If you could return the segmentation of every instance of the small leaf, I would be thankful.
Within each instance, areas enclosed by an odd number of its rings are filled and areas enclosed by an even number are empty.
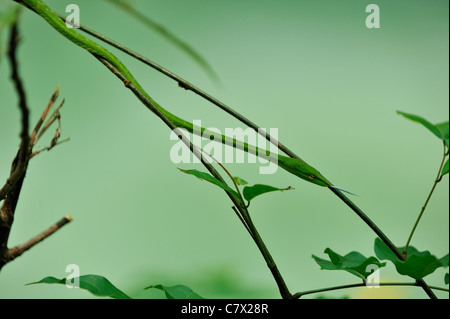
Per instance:
[[[430,122],[423,118],[419,116],[398,111],[397,110],[397,114],[399,114],[413,121],[421,124],[424,126],[436,136],[440,139],[445,140],[445,138],[440,128],[439,128],[435,125],[431,124]]]
[[[155,288],[164,291],[165,294],[167,299],[204,299],[204,298],[195,293],[192,289],[186,286],[182,285],[170,286],[166,286],[159,284],[157,285],[152,285],[145,288],[143,289],[150,289]]]
[[[449,273],[446,273],[444,277],[444,281],[446,285],[449,285]]]
[[[245,186],[243,190],[243,194],[244,198],[248,201],[250,201],[257,196],[270,192],[277,191],[282,191],[294,189],[290,187],[284,188],[277,188],[272,186],[259,184],[256,184],[252,186]]]
[[[185,170],[178,168],[181,172],[195,176],[201,180],[205,180],[225,190],[226,190],[232,194],[238,199],[240,200],[240,198],[237,192],[228,186],[211,175],[207,173],[196,170],[195,169],[191,170]]]
[[[377,258],[373,257],[366,258],[365,256],[358,252],[354,251],[344,256],[342,256],[336,253],[329,248],[326,248],[324,252],[329,255],[330,261],[320,258],[314,255],[311,256],[321,268],[327,270],[344,270],[364,280],[371,274],[367,270],[368,265],[375,265],[379,267],[379,268],[384,267],[387,263],[381,263]]]
[[[448,149],[449,147],[449,121],[441,123],[435,125],[440,131],[443,137],[443,139]]]
[[[436,124],[435,126],[438,128],[442,135],[443,139],[449,139],[449,122],[447,121],[445,122]]]
[[[440,260],[444,268],[445,267],[449,267],[449,254],[447,254],[447,255],[441,258]]]
[[[406,275],[417,280],[421,279],[430,274],[440,267],[445,267],[446,263],[448,266],[448,254],[440,259],[437,258],[428,251],[419,251],[415,248],[409,245],[407,252],[407,260],[403,261],[397,258],[395,254],[391,252],[384,242],[380,239],[376,237],[374,249],[376,256],[381,260],[390,260],[395,266],[398,273],[402,275]],[[404,247],[399,247],[398,250],[403,251]]]
[[[444,165],[441,172],[441,177],[443,177],[445,175],[449,173],[449,160],[448,158]]]
[[[397,257],[381,239],[377,238],[376,237],[375,242],[374,251],[377,257],[381,260],[388,260],[394,263],[399,259]]]
[[[233,178],[237,185],[247,185],[248,183],[248,182],[241,178],[237,177],[233,177]]]
[[[97,296],[105,297],[109,297],[117,299],[131,299],[131,298],[114,286],[109,280],[104,277],[96,275],[84,275],[79,277],[79,284],[81,289],[84,289]],[[66,278],[58,279],[54,277],[46,277],[39,281],[27,284],[27,285],[38,284],[61,284],[66,285]]]

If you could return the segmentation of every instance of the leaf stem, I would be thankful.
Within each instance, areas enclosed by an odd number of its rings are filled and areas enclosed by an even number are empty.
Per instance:
[[[298,299],[304,296],[309,294],[313,294],[317,293],[337,290],[344,289],[361,287],[365,287],[367,285],[364,283],[358,283],[354,284],[342,285],[338,286],[325,288],[310,290],[302,292],[295,293],[293,296],[294,299]],[[421,287],[420,283],[414,282],[405,282],[407,283],[399,282],[383,282],[378,284],[381,286],[416,286]],[[449,292],[449,290],[450,289],[433,286],[429,286],[429,288],[442,291]]]
[[[289,291],[281,274],[276,264],[263,241],[258,232],[251,219],[250,215],[247,215],[246,222],[250,230],[253,234],[253,238],[263,256],[265,260],[267,265],[276,281],[281,295],[283,299],[293,299],[293,295]],[[246,207],[243,208],[247,211]]]
[[[366,214],[346,196],[339,190],[332,187],[328,188],[336,195],[348,206],[372,229],[377,235],[390,249],[398,258],[402,259],[402,255],[398,249],[391,241],[381,230]]]
[[[437,176],[430,191],[424,204],[422,207],[418,217],[416,220],[414,225],[411,231],[406,244],[404,248],[402,253],[405,258],[407,258],[407,250],[408,248],[414,233],[419,223],[428,204],[431,198],[436,187],[440,180],[441,174],[442,169],[445,162],[446,156],[447,151],[445,142],[443,142],[443,147],[444,149],[443,156],[438,172]]]
[[[241,193],[239,188],[236,182],[230,172],[226,169],[224,165],[222,164],[217,160],[210,154],[209,153],[204,151],[205,150],[201,150],[201,152],[207,155],[217,163],[226,173],[229,177],[233,183],[236,190],[242,203],[245,205],[244,200]],[[247,205],[246,207],[248,207]]]

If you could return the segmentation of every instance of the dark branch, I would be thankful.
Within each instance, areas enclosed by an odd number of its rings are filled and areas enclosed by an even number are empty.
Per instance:
[[[7,257],[8,263],[18,257],[31,248],[42,241],[73,220],[70,215],[66,215],[66,216],[56,223],[41,233],[34,237],[29,240],[23,244],[12,248],[8,250]]]
[[[0,190],[0,201],[4,200],[0,210],[0,270],[6,262],[7,243],[14,218],[14,214],[22,187],[25,175],[28,165],[30,149],[29,144],[30,139],[28,134],[29,126],[29,111],[27,106],[26,97],[24,86],[19,74],[19,68],[17,58],[17,49],[19,41],[19,33],[17,21],[11,27],[10,38],[9,42],[8,55],[11,66],[11,78],[18,95],[19,103],[19,109],[21,113],[21,134],[20,132],[21,142],[20,147],[12,163],[10,175],[5,184]]]
[[[17,22],[11,26],[11,30],[9,44],[8,55],[11,66],[11,78],[18,95],[19,103],[18,103],[21,114],[21,126],[22,126],[20,135],[21,141],[20,148],[13,162],[11,173],[4,186],[0,190],[0,202],[4,199],[24,174],[26,170],[29,156],[29,144],[30,138],[28,133],[29,129],[29,110],[27,105],[26,96],[23,83],[18,72],[19,67],[17,59],[17,49],[19,41],[19,34]]]
[[[0,201],[3,201],[0,210],[0,271],[4,265],[16,258],[35,245],[49,236],[67,223],[71,221],[71,217],[67,216],[59,222],[37,236],[22,245],[8,249],[8,241],[10,233],[14,220],[14,216],[32,152],[33,144],[42,124],[57,96],[57,90],[53,95],[51,100],[37,124],[32,136],[29,135],[29,110],[27,104],[26,95],[23,83],[19,74],[19,67],[17,59],[17,51],[19,40],[19,32],[17,20],[11,27],[8,55],[11,66],[11,78],[18,96],[18,103],[21,116],[21,131],[20,135],[21,141],[19,149],[12,163],[10,174],[5,184],[0,190]],[[53,139],[51,147],[57,145],[60,131],[59,127]]]

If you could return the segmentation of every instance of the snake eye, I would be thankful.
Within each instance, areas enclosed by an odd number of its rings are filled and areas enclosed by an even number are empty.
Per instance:
[[[312,174],[311,173],[308,177],[312,182],[315,178],[316,180],[316,176]]]

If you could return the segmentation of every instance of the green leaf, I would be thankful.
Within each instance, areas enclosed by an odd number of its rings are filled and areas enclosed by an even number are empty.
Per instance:
[[[195,293],[192,289],[186,286],[182,285],[170,286],[166,286],[159,284],[157,285],[152,285],[145,288],[143,289],[151,289],[153,288],[158,289],[164,291],[165,294],[167,299],[204,299],[204,298]]]
[[[243,190],[243,194],[244,198],[248,201],[250,201],[257,196],[270,192],[277,191],[282,191],[294,189],[290,187],[290,186],[286,188],[277,188],[272,186],[259,184],[256,184],[252,186],[245,186]]]
[[[449,137],[449,121],[447,121],[445,122],[439,123],[435,125],[439,130],[441,133],[444,139],[448,139]]]
[[[444,165],[441,172],[441,177],[443,177],[445,175],[449,173],[449,160],[448,158]]]
[[[417,280],[421,279],[435,271],[435,270],[448,264],[448,254],[440,259],[437,258],[428,251],[419,251],[415,248],[409,245],[407,252],[407,260],[403,261],[397,258],[395,254],[391,252],[384,242],[380,239],[376,237],[374,249],[376,256],[381,260],[390,260],[395,266],[398,273],[402,275],[406,275]],[[399,251],[403,251],[404,247],[398,247]]]
[[[440,139],[445,139],[441,131],[437,126],[430,123],[430,122],[423,118],[419,116],[398,111],[397,110],[397,114],[399,114],[405,117],[406,118],[418,123],[422,124],[424,126],[436,136]]]
[[[440,131],[446,144],[448,148],[449,146],[449,121],[441,123],[435,125]]]
[[[324,253],[328,254],[330,259],[329,261],[318,257],[314,255],[311,256],[321,268],[325,270],[343,270],[348,272],[364,280],[371,274],[367,270],[368,265],[375,265],[380,268],[385,266],[387,263],[381,263],[376,257],[372,257],[367,258],[359,252],[353,251],[344,256],[342,256],[336,253],[329,248],[326,248]]]
[[[440,260],[444,268],[445,267],[449,267],[449,254],[447,254],[447,255],[441,258]]]
[[[228,186],[211,175],[205,172],[202,172],[194,169],[192,170],[185,170],[178,168],[181,172],[195,176],[200,179],[205,180],[225,190],[226,190],[232,194],[240,201],[240,197],[236,191],[232,189]]]
[[[388,260],[394,263],[399,260],[398,259],[397,257],[381,239],[377,238],[375,240],[375,244],[374,249],[376,256],[381,260]]]
[[[117,299],[131,299],[131,298],[114,286],[109,280],[104,277],[96,275],[84,275],[79,277],[79,288],[84,289],[97,296],[104,297],[109,297]],[[54,277],[46,277],[41,280],[37,282],[33,282],[26,285],[39,284],[61,284],[66,285],[66,278],[58,279]]]
[[[446,273],[444,277],[444,281],[446,285],[449,285],[449,273]]]
[[[248,183],[248,182],[241,178],[237,177],[233,177],[233,178],[237,185],[247,185]]]

